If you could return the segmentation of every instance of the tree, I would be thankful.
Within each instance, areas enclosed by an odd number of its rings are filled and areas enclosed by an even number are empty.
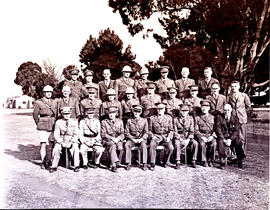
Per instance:
[[[58,68],[56,64],[52,63],[50,59],[46,59],[41,62],[43,62],[43,66],[42,66],[46,74],[49,75],[53,76],[56,79],[54,80],[60,81],[62,76],[62,71],[61,73],[60,68]]]
[[[125,49],[123,49],[123,43],[119,36],[112,31],[108,28],[108,29],[100,31],[98,38],[95,38],[91,35],[83,47],[80,53],[80,62],[86,66],[82,70],[90,69],[94,71],[95,75],[93,80],[96,82],[102,80],[102,71],[106,68],[110,68],[112,75],[112,79],[115,79],[121,76],[121,70],[123,66],[128,64],[133,68],[134,72],[138,71],[141,67],[134,61],[136,56],[132,54],[130,45]]]
[[[225,86],[232,77],[241,81],[242,90],[248,91],[248,85],[252,85],[254,81],[255,69],[257,63],[270,42],[269,28],[270,24],[269,12],[270,14],[269,0],[206,0],[202,1],[192,0],[151,0],[147,1],[139,0],[131,0],[127,1],[119,0],[109,0],[109,4],[113,9],[114,12],[118,11],[122,19],[123,24],[127,25],[129,32],[134,35],[144,30],[143,21],[148,19],[156,13],[163,15],[159,20],[161,26],[166,32],[166,37],[156,33],[152,35],[165,51],[172,46],[190,46],[194,44],[210,51],[215,57],[216,67],[215,71],[221,80],[221,83]],[[148,27],[147,33],[152,29]]]
[[[14,79],[15,84],[22,86],[23,95],[24,94],[30,96],[36,99],[43,97],[42,93],[43,87],[46,85],[51,85],[53,88],[57,83],[57,82],[53,76],[42,73],[42,70],[40,66],[36,63],[34,63],[29,61],[20,65],[16,74],[16,76],[15,81]]]

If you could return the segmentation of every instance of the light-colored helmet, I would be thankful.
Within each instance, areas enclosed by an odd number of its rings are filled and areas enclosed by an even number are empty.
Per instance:
[[[43,88],[43,92],[53,92],[53,88],[49,85],[47,85]]]
[[[134,94],[134,89],[131,87],[127,87],[126,91],[124,92],[127,94]]]
[[[128,65],[126,65],[122,68],[122,72],[132,72],[132,68]]]
[[[116,91],[114,89],[110,88],[111,89],[108,89],[106,94],[109,95],[116,95]]]

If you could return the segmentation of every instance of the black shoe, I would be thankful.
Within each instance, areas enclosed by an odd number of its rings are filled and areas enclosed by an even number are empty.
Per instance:
[[[126,170],[130,170],[132,168],[131,164],[128,164],[126,168]]]
[[[220,166],[221,171],[222,170],[224,170],[224,165],[222,163]]]
[[[147,164],[143,164],[143,168],[142,168],[145,172],[147,169]]]
[[[47,169],[46,168],[45,162],[42,162],[40,166],[42,170],[43,169]]]
[[[203,160],[202,165],[203,167],[207,167],[207,163],[204,161]]]
[[[117,167],[116,166],[112,166],[112,170],[111,168],[112,172],[115,172],[116,174],[117,170]]]
[[[148,168],[152,171],[156,170],[155,169],[155,164],[151,164],[150,168]]]
[[[51,168],[50,167],[49,172],[52,173],[56,172],[57,168]]]
[[[208,164],[209,167],[213,167],[213,163],[209,161]]]
[[[79,167],[75,167],[74,170],[74,172],[79,172],[80,171]]]
[[[243,165],[242,160],[238,160],[238,167],[243,169],[244,168]]]
[[[191,163],[191,167],[196,168],[196,161],[192,161]]]
[[[176,163],[176,165],[175,169],[180,170],[180,163]]]
[[[89,166],[85,165],[84,164],[83,169],[87,170],[89,168],[87,167]]]
[[[116,167],[119,168],[121,167],[121,165],[119,161],[116,162]]]

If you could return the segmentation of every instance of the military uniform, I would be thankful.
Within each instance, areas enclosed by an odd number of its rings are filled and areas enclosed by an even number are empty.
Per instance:
[[[135,82],[133,79],[129,78],[122,77],[116,80],[116,93],[118,93],[118,100],[120,101],[124,99],[125,97],[125,92],[127,88],[127,87],[131,87],[134,88]]]
[[[78,125],[78,121],[72,118],[68,119],[69,120],[61,119],[57,120],[55,126],[54,135],[56,142],[53,151],[52,169],[53,168],[57,168],[60,159],[60,155],[62,150],[62,143],[70,145],[70,147],[66,147],[68,148],[73,158],[74,162],[74,166],[75,168],[79,167],[79,148],[78,143],[79,145],[78,136],[78,131],[79,133]]]
[[[160,98],[164,99],[168,97],[167,90],[170,87],[175,87],[175,84],[173,80],[168,78],[164,79],[160,79],[156,81],[157,88],[158,90],[158,94],[162,97]]]
[[[147,94],[147,95],[142,96],[140,102],[141,100],[141,105],[142,105],[144,109],[143,113],[143,117],[148,118],[151,116],[155,115],[156,113],[156,109],[155,105],[156,103],[160,103],[161,102],[161,98],[160,96],[156,94],[152,95]]]
[[[81,113],[83,115],[85,114],[85,110],[89,108],[95,108],[95,115],[94,117],[98,119],[100,119],[100,109],[102,102],[100,99],[96,98],[95,98],[92,100],[88,98],[83,99],[80,103],[80,107]]]
[[[140,98],[145,95],[147,94],[147,83],[149,82],[148,78],[147,80],[138,79],[140,80],[136,80],[135,83],[134,88],[138,98]]]
[[[94,151],[95,157],[94,156],[94,161],[97,166],[100,162],[100,159],[104,149],[102,145],[101,136],[100,131],[101,133],[101,128],[99,120],[95,118],[91,119],[85,118],[80,121],[79,129],[80,127],[79,137],[81,144],[80,151],[82,155],[83,163],[85,167],[88,163],[88,158],[87,153],[91,147]]]
[[[181,77],[181,79],[175,81],[175,85],[178,89],[178,98],[182,99],[183,101],[184,99],[189,97],[189,86],[194,85],[195,85],[195,81],[192,79],[188,78],[185,80],[184,81]]]
[[[132,106],[134,105],[138,105],[140,104],[138,99],[132,98],[134,99],[128,100],[129,99],[123,100],[121,101],[122,111],[123,114],[122,115],[124,122],[125,124],[128,118],[129,119],[133,117],[132,110]]]
[[[69,81],[65,81],[63,86],[67,86],[66,85],[70,87],[71,88],[71,92],[70,97],[73,97],[77,99],[78,100],[80,100],[83,95],[83,93],[82,86],[83,88],[82,82],[75,80],[77,81],[67,80]]]
[[[226,97],[223,95],[219,94],[216,98],[212,95],[205,96],[207,97],[205,98],[211,102],[211,106],[210,113],[215,116],[222,114],[223,112],[224,105],[225,105],[227,101],[226,102]]]
[[[195,120],[195,136],[199,144],[200,151],[201,153],[201,161],[204,162],[207,160],[208,163],[213,162],[215,157],[216,143],[216,135],[214,131],[214,116],[210,114],[206,115],[201,115],[196,117]],[[205,143],[202,137],[206,137],[206,138],[210,137],[211,135],[213,138],[213,140],[209,142]]]
[[[192,156],[192,161],[194,161],[194,163],[197,159],[198,148],[198,144],[194,138],[194,121],[193,117],[189,116],[184,117],[180,116],[179,118],[174,118],[174,124],[173,122],[174,128],[174,141],[176,152],[176,161],[180,161],[181,151],[182,145],[182,141],[185,140],[189,139],[189,142],[187,146],[190,146],[190,148]]]
[[[175,99],[164,99],[162,102],[166,104],[167,104],[166,109],[166,113],[172,117],[172,118],[180,116],[179,115],[179,105],[183,104],[182,100],[177,98],[173,98]]]
[[[95,87],[97,91],[96,96],[95,94],[95,98],[99,98],[100,94],[99,85],[95,83],[91,83],[91,84],[89,83],[84,84],[82,87],[82,92],[83,92],[82,96],[83,94],[82,98],[84,98],[88,97],[88,87]]]
[[[62,98],[56,99],[57,103],[57,107],[58,119],[61,118],[61,115],[60,111],[62,107],[71,107],[71,118],[78,119],[80,115],[80,111],[79,104],[78,100],[76,98],[72,98],[70,97],[68,98]]]
[[[102,80],[104,81],[101,81],[98,83],[99,87],[99,94],[100,94],[99,96],[102,101],[103,102],[107,100],[107,96],[106,94],[108,89],[115,89],[116,87],[115,88],[116,84],[116,81],[115,80],[111,80],[107,82],[109,83],[107,85],[106,82],[108,81]]]
[[[165,163],[167,164],[169,161],[174,149],[172,142],[172,140],[174,133],[173,125],[171,116],[164,114],[161,120],[156,114],[155,116],[151,116],[149,122],[149,128],[150,148],[149,152],[150,154],[150,162],[151,164],[155,164],[156,160],[156,149],[158,145],[163,145],[166,149],[166,154]],[[157,139],[154,138],[156,137]]]
[[[139,150],[142,151],[142,163],[145,164],[147,163],[147,147],[148,129],[148,124],[147,119],[141,118],[141,117],[137,119],[135,118],[128,119],[127,122],[125,130],[125,134],[127,142],[125,143],[126,157],[126,163],[130,164],[131,162],[131,148],[136,145],[136,144],[140,146]],[[132,140],[134,139],[142,139],[144,140],[140,143],[136,143]]]
[[[210,95],[211,93],[211,88],[213,83],[218,83],[219,85],[219,81],[216,79],[212,77],[211,78],[208,83],[205,78],[199,79],[198,83],[199,87],[199,93],[200,93],[199,95],[200,97],[205,99],[207,95]]]
[[[202,100],[202,98],[196,97],[195,98],[189,97],[190,98],[186,98],[184,102],[184,103],[189,105],[190,107],[190,114],[194,116],[199,115],[200,111],[201,104],[200,104]]]
[[[101,134],[103,145],[109,152],[110,159],[111,165],[119,161],[121,162],[122,158],[123,150],[124,130],[123,121],[120,119],[116,118],[114,122],[113,123],[110,119],[106,119],[101,122]],[[118,143],[116,143],[111,140],[112,138],[113,137],[117,138],[119,139]],[[121,151],[120,152],[119,155],[119,159],[117,155],[117,150]]]
[[[107,114],[106,109],[112,106],[116,106],[118,110],[117,114],[118,118],[120,118],[121,120],[122,116],[122,107],[120,102],[115,100],[113,101],[106,101],[101,104],[100,113],[100,115],[101,119],[105,119]]]

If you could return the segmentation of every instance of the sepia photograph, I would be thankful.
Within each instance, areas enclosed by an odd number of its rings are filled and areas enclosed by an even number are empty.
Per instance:
[[[254,209],[269,210],[269,178],[270,62],[270,0],[77,0],[8,0],[0,2],[1,35],[0,40],[1,70],[0,119],[0,161],[1,165],[0,180],[0,209],[6,209],[111,209]]]

